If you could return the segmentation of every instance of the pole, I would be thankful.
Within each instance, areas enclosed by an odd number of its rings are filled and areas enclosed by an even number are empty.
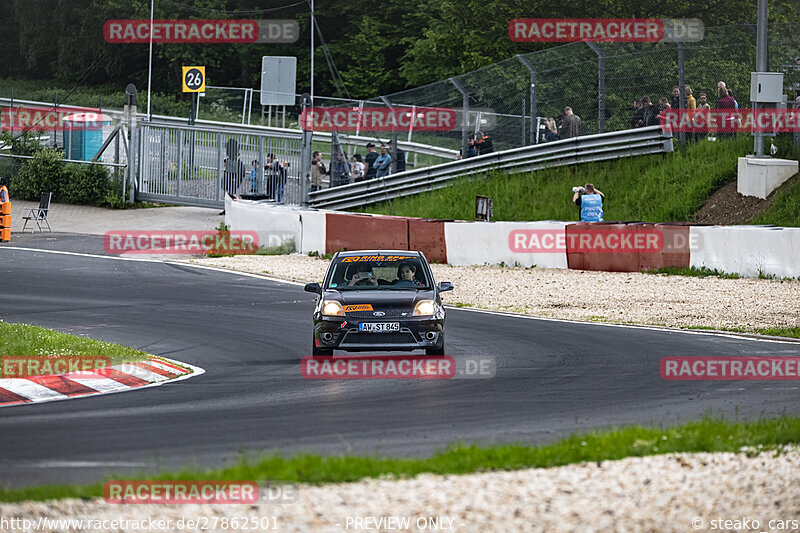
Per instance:
[[[466,158],[469,132],[468,128],[469,108],[469,93],[464,89],[462,85],[453,78],[448,79],[462,95],[462,145],[461,150],[462,158]]]
[[[538,123],[536,129],[534,129],[533,124],[536,119],[537,113],[536,76],[536,69],[523,55],[517,55],[517,57],[530,72],[530,109],[531,129],[529,139],[529,144],[531,145],[536,144],[538,133]]]
[[[769,70],[768,61],[767,15],[768,16],[767,0],[758,0],[757,9],[757,36],[756,69],[757,72],[765,72]],[[762,132],[755,131],[754,136],[754,153],[756,157],[764,156],[764,136]],[[753,106],[756,112],[764,105],[755,102]]]
[[[598,55],[598,133],[604,133],[605,127],[605,54],[601,48],[594,43],[586,40],[586,44]]]
[[[311,41],[310,74],[310,95],[311,105],[313,105],[314,89],[314,34],[315,30],[314,9],[314,0],[311,0],[311,11],[310,15],[311,25]]]
[[[307,205],[309,201],[311,166],[313,132],[302,129],[300,172],[300,197],[297,202],[303,205]],[[302,110],[304,111],[310,105],[310,95],[305,93],[302,97]]]
[[[153,29],[154,7],[154,0],[151,0],[150,24],[149,37],[149,56],[148,79],[148,89],[147,87],[148,97],[147,110],[148,120],[152,121],[151,104],[151,90],[152,68],[153,42]]]

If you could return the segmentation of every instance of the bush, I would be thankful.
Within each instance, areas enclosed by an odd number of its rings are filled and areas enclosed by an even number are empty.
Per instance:
[[[105,166],[94,164],[65,164],[62,159],[62,153],[49,148],[42,148],[34,154],[33,159],[25,161],[11,181],[9,189],[13,197],[19,199],[37,201],[42,192],[53,192],[53,202],[115,207],[122,207],[121,180],[112,180]]]
[[[34,154],[33,159],[27,160],[23,163],[18,172],[11,182],[13,186],[10,190],[13,197],[18,199],[35,201],[39,199],[42,192],[53,192],[53,199],[60,199],[62,194],[62,185],[65,181],[65,171],[60,152],[49,148],[43,148]]]
[[[100,206],[107,202],[107,198],[112,192],[112,185],[106,168],[101,165],[91,164],[70,164],[65,167],[65,178],[63,184],[63,195],[59,196],[59,200],[70,203]]]

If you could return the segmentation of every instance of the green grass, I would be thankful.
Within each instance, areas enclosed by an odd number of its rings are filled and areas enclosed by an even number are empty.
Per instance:
[[[771,207],[761,215],[755,218],[752,222],[754,224],[773,224],[779,226],[800,227],[800,209],[797,208],[800,203],[800,180],[797,180],[785,190],[778,192]]]
[[[643,272],[650,274],[655,274],[676,275],[698,277],[707,277],[712,276],[727,279],[739,279],[740,277],[738,273],[730,273],[714,269],[710,269],[704,266],[699,268],[692,266],[687,268],[669,267]]]
[[[254,255],[266,255],[270,256],[275,255],[286,255],[294,253],[296,251],[296,247],[294,239],[289,239],[276,246],[260,246],[254,253]]]
[[[691,220],[693,215],[716,189],[736,177],[737,157],[745,155],[752,150],[752,140],[745,135],[730,140],[688,143],[672,154],[634,157],[611,161],[554,168],[512,175],[497,171],[491,172],[488,179],[461,179],[454,186],[366,207],[365,212],[419,217],[470,220],[474,218],[475,195],[483,195],[493,198],[494,220],[577,220],[578,211],[572,200],[571,187],[591,182],[606,194],[604,220],[636,220],[658,222]]]
[[[776,328],[757,328],[756,331],[761,334],[766,335],[784,337],[796,338],[800,338],[800,327],[788,328]]]
[[[104,356],[110,357],[112,365],[126,362],[146,360],[150,355],[142,351],[120,345],[58,332],[48,329],[33,325],[19,324],[13,324],[0,321],[0,354],[5,355],[37,356],[50,355],[81,355]]]
[[[779,450],[782,446],[800,443],[800,418],[785,417],[744,423],[731,422],[709,417],[682,425],[667,428],[632,426],[574,435],[551,444],[532,446],[521,444],[508,444],[485,447],[465,444],[455,445],[426,458],[404,458],[343,456],[322,456],[314,454],[303,454],[287,457],[274,453],[256,457],[241,456],[238,462],[228,468],[213,470],[187,469],[155,476],[139,476],[139,479],[179,480],[273,480],[281,482],[314,484],[348,482],[384,476],[412,477],[422,473],[445,474],[464,474],[480,472],[552,467],[576,463],[616,460],[632,456],[644,456],[680,452],[741,452],[752,455],[762,450]],[[0,501],[8,502],[53,499],[69,497],[90,498],[102,496],[102,483],[82,486],[75,485],[32,487],[20,489],[0,489]],[[136,479],[130,474],[125,474],[123,479]]]

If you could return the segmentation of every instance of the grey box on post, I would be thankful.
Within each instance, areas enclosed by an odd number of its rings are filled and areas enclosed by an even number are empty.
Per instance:
[[[783,73],[765,72],[751,72],[751,84],[750,101],[758,103],[780,103],[782,100],[783,86]]]

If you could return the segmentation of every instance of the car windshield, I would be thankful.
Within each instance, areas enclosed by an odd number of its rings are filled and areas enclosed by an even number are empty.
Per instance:
[[[419,257],[390,255],[341,256],[333,265],[331,274],[326,288],[340,290],[412,290],[429,289],[430,281]]]

